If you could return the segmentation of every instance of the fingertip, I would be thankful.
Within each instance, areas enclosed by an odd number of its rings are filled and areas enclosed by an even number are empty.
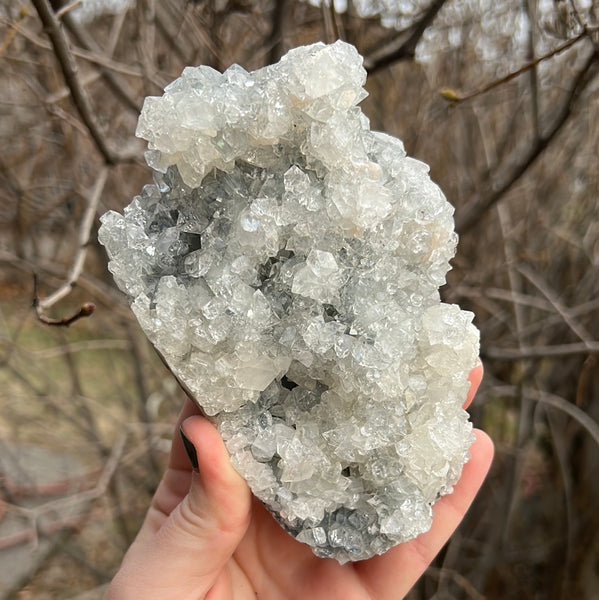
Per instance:
[[[476,437],[476,440],[470,450],[472,458],[479,467],[485,469],[484,476],[488,472],[493,460],[495,450],[494,443],[490,437],[485,431],[478,429],[474,429],[473,431]]]
[[[407,544],[413,544],[421,558],[425,558],[423,564],[431,561],[455,530],[473,502],[485,479],[492,463],[494,452],[494,446],[490,437],[483,430],[474,429],[476,439],[470,449],[471,459],[464,465],[460,479],[456,484],[452,493],[441,498],[433,505],[433,524],[430,530]]]
[[[188,418],[181,424],[181,430],[196,450],[197,469],[201,485],[201,492],[205,501],[211,504],[216,514],[224,518],[240,514],[243,518],[245,513],[249,513],[250,501],[251,496],[246,482],[233,467],[230,461],[228,452],[222,439],[215,426],[205,417],[196,415]]]
[[[470,449],[470,460],[464,465],[460,479],[456,485],[453,493],[441,499],[436,505],[446,503],[452,504],[454,508],[461,514],[465,514],[475,497],[483,483],[491,466],[494,454],[494,445],[490,437],[483,430],[475,429],[474,432],[476,439]]]
[[[465,410],[470,405],[482,381],[484,373],[483,363],[478,358],[478,364],[473,368],[469,374],[468,379],[470,383],[470,387],[467,394],[466,400],[463,407]]]

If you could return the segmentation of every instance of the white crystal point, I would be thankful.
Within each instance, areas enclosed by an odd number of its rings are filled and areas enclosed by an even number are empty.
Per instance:
[[[285,529],[319,555],[344,561],[366,559],[429,529],[433,503],[456,484],[474,437],[463,405],[469,385],[467,379],[478,355],[478,335],[470,313],[440,302],[438,288],[443,283],[456,247],[452,207],[429,177],[427,165],[406,156],[400,140],[372,131],[357,105],[364,96],[365,71],[354,47],[339,41],[293,49],[277,64],[249,73],[235,65],[222,74],[207,67],[186,68],[160,98],[146,98],[136,133],[148,140],[147,162],[155,169],[155,184],[146,186],[121,215],[111,212],[103,216],[99,236],[110,257],[109,267],[119,287],[128,295],[141,326],[172,369],[216,423],[238,470]]]

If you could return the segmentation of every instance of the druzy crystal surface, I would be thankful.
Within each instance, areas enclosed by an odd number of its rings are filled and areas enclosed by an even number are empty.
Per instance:
[[[154,170],[155,184],[146,186],[121,215],[113,211],[103,215],[100,237],[110,256],[109,267],[149,338],[220,430],[235,467],[284,528],[320,556],[344,561],[366,559],[429,529],[434,500],[453,490],[474,437],[463,404],[469,385],[466,379],[478,355],[478,332],[472,324],[472,314],[440,301],[439,293],[456,246],[451,207],[429,176],[426,165],[407,156],[400,140],[373,131],[357,104],[365,97],[363,60],[352,46],[341,43],[294,48],[277,64],[249,73],[235,64],[222,74],[208,67],[189,68],[158,97],[146,98],[136,134],[148,140],[147,161]]]

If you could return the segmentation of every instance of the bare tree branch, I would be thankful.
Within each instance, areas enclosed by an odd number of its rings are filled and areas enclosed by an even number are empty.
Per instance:
[[[534,139],[538,139],[540,130],[539,113],[539,98],[538,71],[536,63],[530,69],[528,74],[531,96],[531,106],[533,135]],[[537,8],[535,0],[525,0],[526,9],[528,18],[528,40],[527,47],[528,59],[534,63],[536,59],[536,35],[535,28],[537,20],[536,15]]]
[[[446,577],[451,578],[464,592],[470,600],[485,600],[485,596],[478,592],[468,579],[454,569],[442,568],[438,568],[430,565],[426,570],[426,574],[433,576],[441,580]]]
[[[447,0],[433,0],[430,6],[423,16],[418,22],[414,24],[407,39],[398,41],[399,45],[388,49],[381,53],[374,54],[365,58],[364,65],[368,73],[372,74],[383,68],[391,65],[396,62],[403,60],[410,60],[414,57],[416,47],[424,32],[431,24]]]
[[[79,319],[90,316],[95,312],[96,307],[94,303],[90,302],[85,303],[73,314],[67,317],[59,318],[57,319],[49,317],[39,309],[39,303],[37,298],[34,294],[33,306],[36,311],[39,321],[47,325],[56,326],[62,326],[67,327],[79,320]],[[37,289],[37,278],[34,284],[35,289]]]
[[[546,284],[538,274],[534,272],[530,266],[524,264],[519,266],[518,271],[532,283],[544,296],[567,325],[584,344],[592,343],[592,338],[588,331],[572,318],[567,308],[562,305],[558,298],[556,293]]]
[[[143,73],[138,69],[129,65],[114,60],[104,55],[74,47],[69,49],[73,56],[87,61],[93,64],[113,71],[121,74],[139,78],[143,77]],[[28,29],[15,23],[7,23],[4,19],[0,19],[0,23],[5,23],[10,27],[14,29],[22,36],[37,46],[49,50],[55,49],[52,44],[44,41]]]
[[[121,162],[127,158],[121,156],[110,147],[94,115],[90,101],[79,79],[76,63],[61,26],[47,0],[31,0],[35,7],[53,46],[65,80],[70,89],[73,101],[80,115],[105,162],[110,165]]]
[[[102,65],[98,65],[99,72],[109,86],[120,100],[133,111],[137,114],[141,108],[139,104],[135,99],[133,94],[123,82],[119,80],[114,72],[110,69]],[[62,20],[79,45],[92,52],[99,55],[103,54],[102,50],[92,37],[70,14],[65,14]]]
[[[440,95],[450,102],[463,102],[484,94],[493,89],[512,80],[525,73],[535,69],[539,64],[565,51],[584,39],[588,39],[588,32],[584,32],[579,35],[571,39],[544,55],[529,61],[514,71],[489,83],[478,89],[467,93],[461,93],[451,88],[441,88]]]
[[[507,348],[501,348],[490,346],[481,348],[481,356],[488,358],[501,360],[512,361],[520,360],[529,358],[540,359],[545,358],[560,357],[578,354],[586,354],[599,352],[599,341],[589,341],[591,342],[551,345],[539,345],[532,347],[522,347],[521,349]]]
[[[335,12],[334,2],[332,0],[328,2],[326,1],[321,1],[321,12],[323,20],[325,37],[327,43],[332,43],[340,38],[340,35]]]
[[[560,396],[526,386],[523,389],[526,396],[533,400],[553,407],[567,414],[579,423],[589,434],[599,447],[599,424],[594,421],[589,415],[572,403]],[[518,386],[501,385],[493,387],[490,391],[499,395],[512,396],[520,394]]]
[[[37,295],[37,279],[33,303],[39,320],[49,325],[55,325],[68,326],[83,317],[89,316],[95,311],[95,305],[90,302],[83,304],[75,314],[67,318],[57,319],[49,318],[43,311],[52,306],[71,292],[83,270],[91,231],[97,208],[108,174],[108,167],[104,166],[101,170],[89,198],[88,204],[81,220],[79,230],[78,247],[65,283],[51,295],[43,299],[39,299]]]
[[[268,56],[268,63],[272,64],[278,61],[283,54],[284,49],[283,42],[283,38],[286,20],[286,16],[288,12],[288,0],[279,0],[275,4],[272,16],[272,21],[271,30],[268,43],[271,47]]]
[[[82,4],[82,0],[74,0],[74,1],[63,5],[60,9],[56,11],[56,15],[57,19],[61,20],[67,14]]]
[[[459,234],[463,234],[475,226],[485,213],[508,192],[511,188],[529,169],[544,152],[569,120],[576,105],[576,101],[594,78],[593,68],[599,61],[599,52],[594,52],[589,54],[588,58],[576,77],[566,100],[563,104],[550,130],[540,136],[534,144],[522,155],[518,157],[506,168],[507,174],[497,178],[497,182],[490,182],[487,193],[475,199],[456,215],[456,230]]]

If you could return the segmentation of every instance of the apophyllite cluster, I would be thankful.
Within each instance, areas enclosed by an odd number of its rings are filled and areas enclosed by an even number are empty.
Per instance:
[[[144,331],[222,434],[235,467],[284,528],[320,556],[344,561],[366,559],[429,529],[433,503],[457,482],[474,436],[463,405],[469,385],[466,379],[478,355],[478,335],[470,313],[440,301],[439,293],[456,246],[451,206],[429,177],[426,165],[407,156],[400,140],[371,130],[358,104],[365,97],[363,61],[353,46],[339,42],[294,48],[276,64],[250,73],[235,64],[222,74],[206,66],[188,68],[158,97],[146,98],[136,134],[148,140],[147,161],[154,171],[154,183],[146,186],[121,215],[113,211],[103,215],[99,238],[106,247],[115,281],[126,294]]]

